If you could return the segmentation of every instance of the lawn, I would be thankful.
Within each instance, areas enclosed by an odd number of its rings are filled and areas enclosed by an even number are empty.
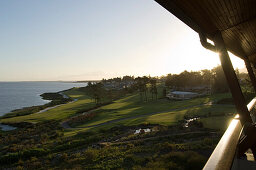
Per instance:
[[[218,116],[220,117],[215,117],[205,118],[201,119],[201,123],[202,122],[204,127],[212,129],[221,130],[219,131],[224,132],[227,128],[231,121],[234,117],[235,116]]]
[[[150,99],[146,102],[141,102],[139,94],[129,94],[118,100],[117,100],[110,104],[101,107],[95,110],[97,116],[93,119],[81,125],[76,126],[75,129],[65,131],[69,133],[96,128],[88,127],[91,126],[96,125],[110,121],[117,120],[119,121],[101,126],[98,128],[111,127],[118,125],[136,125],[146,123],[168,125],[172,125],[177,124],[179,120],[183,120],[184,116],[193,117],[198,116],[202,117],[211,116],[219,116],[235,112],[234,106],[230,105],[204,105],[210,102],[215,102],[221,99],[230,97],[230,94],[227,93],[223,94],[219,94],[182,101],[172,101],[162,98],[163,99],[153,100]],[[72,116],[83,111],[94,107],[95,105],[93,101],[83,92],[76,88],[74,88],[64,93],[73,99],[77,99],[78,100],[47,111],[43,113],[39,113],[0,120],[2,122],[32,122],[34,123],[49,120],[58,120],[60,121]],[[218,128],[219,126],[212,123],[211,125],[211,118],[203,118],[202,122],[208,127]],[[124,120],[118,120],[123,118]]]
[[[204,105],[204,106],[189,108],[191,109],[187,109],[185,116],[189,118],[197,117],[214,116],[224,116],[228,114],[233,114],[237,111],[236,110],[234,105]]]
[[[163,114],[171,115],[167,120],[178,118],[177,120],[181,120],[187,112],[190,107],[194,107],[191,109],[197,109],[198,106],[203,107],[203,111],[199,112],[199,114],[204,114],[210,112],[216,112],[216,114],[223,114],[227,111],[234,112],[233,106],[226,106],[211,108],[213,106],[199,106],[212,101],[216,101],[222,98],[229,96],[229,94],[218,94],[211,96],[204,97],[181,101],[172,101],[165,99],[160,99],[156,101],[141,102],[139,94],[131,95],[128,96],[113,102],[113,103],[102,107],[97,110],[98,114],[94,119],[82,125],[77,126],[77,128],[80,128],[95,125],[113,120],[139,116],[146,114],[162,112],[164,113],[159,114],[159,118],[163,116]],[[134,122],[139,122],[143,123],[142,120],[146,121],[146,118],[135,118]],[[157,119],[153,121],[152,117],[150,122],[157,123]],[[178,114],[180,109],[183,114]],[[164,118],[160,118],[163,120],[164,122]],[[144,117],[149,117],[148,115]],[[224,112],[221,111],[224,110]],[[156,115],[153,116],[156,117]],[[125,120],[128,121],[130,120]]]
[[[234,106],[226,105],[216,105],[212,106],[199,106],[187,109],[183,109],[175,111],[166,112],[162,112],[157,114],[151,115],[147,115],[142,117],[132,118],[109,124],[98,127],[96,128],[104,129],[109,128],[120,125],[130,126],[134,125],[145,124],[151,124],[170,125],[176,125],[179,121],[184,120],[184,116],[186,115],[187,116],[192,117],[196,115],[200,117],[200,120],[206,128],[214,129],[218,130],[225,131],[227,127],[229,122],[234,116],[226,116],[227,113],[235,113],[235,109]],[[209,110],[211,113],[212,111],[211,117],[208,117]],[[81,127],[85,126],[84,124],[83,126],[79,126]],[[193,110],[193,112],[190,111]],[[192,113],[191,115],[189,114]]]

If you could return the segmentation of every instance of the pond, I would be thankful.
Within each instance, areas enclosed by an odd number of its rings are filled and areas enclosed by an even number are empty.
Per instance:
[[[189,123],[197,120],[201,118],[197,117],[195,118],[193,118],[185,120],[185,123],[183,127],[187,128],[189,125]]]
[[[0,122],[0,129],[3,131],[9,131],[14,130],[17,128],[12,126],[1,124]]]
[[[144,133],[145,133],[151,132],[151,129],[147,128],[146,129],[142,129],[141,128],[137,130],[136,130],[134,134],[136,134],[143,133],[144,130]]]

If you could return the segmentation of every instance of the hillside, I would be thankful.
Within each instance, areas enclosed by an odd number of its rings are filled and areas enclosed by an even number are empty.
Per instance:
[[[74,88],[63,93],[74,101],[40,113],[35,113],[23,116],[1,119],[0,122],[20,126],[17,130],[6,132],[1,132],[1,152],[0,157],[1,167],[12,167],[32,169],[38,167],[58,168],[65,167],[71,168],[108,169],[126,167],[126,168],[155,167],[159,166],[163,168],[178,167],[184,169],[190,164],[196,168],[203,166],[208,157],[227,125],[235,110],[234,106],[229,104],[217,104],[220,100],[231,97],[229,93],[218,94],[181,101],[172,101],[163,97],[160,92],[162,87],[158,85],[159,91],[158,99],[150,99],[147,101],[140,101],[140,95],[136,92],[122,94],[118,99],[111,101],[105,98],[102,104],[97,105],[82,88]],[[185,161],[189,161],[184,164],[180,162]],[[169,162],[170,157],[173,161]]]

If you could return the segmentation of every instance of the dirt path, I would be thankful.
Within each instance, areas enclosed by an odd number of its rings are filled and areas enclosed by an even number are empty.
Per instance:
[[[78,100],[79,99],[73,99],[73,101],[67,103],[61,104],[55,106],[44,108],[46,109],[41,110],[38,112],[36,113],[43,113],[47,111],[61,106],[64,105],[72,103]],[[63,96],[64,99],[68,99],[69,97],[63,93],[61,92],[58,93]]]
[[[72,101],[67,103],[56,105],[57,106],[48,107],[36,113],[43,113],[47,111],[61,106],[72,103],[78,100],[76,99],[75,99]]]

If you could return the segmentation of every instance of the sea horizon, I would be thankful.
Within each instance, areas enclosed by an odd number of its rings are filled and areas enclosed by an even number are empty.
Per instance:
[[[86,82],[97,81],[101,81],[99,80],[73,80],[75,81],[69,80],[51,80],[53,81],[49,80],[21,80],[17,81],[0,81],[0,83],[3,82],[66,82],[71,83],[69,82],[80,83]]]
[[[41,105],[45,104],[49,102],[49,100],[44,100],[40,95],[44,93],[51,92],[58,92],[69,89],[75,87],[82,87],[87,85],[88,84],[83,82],[63,81],[11,81],[5,82],[0,82],[0,116],[2,116],[14,110],[19,109],[26,107]]]

